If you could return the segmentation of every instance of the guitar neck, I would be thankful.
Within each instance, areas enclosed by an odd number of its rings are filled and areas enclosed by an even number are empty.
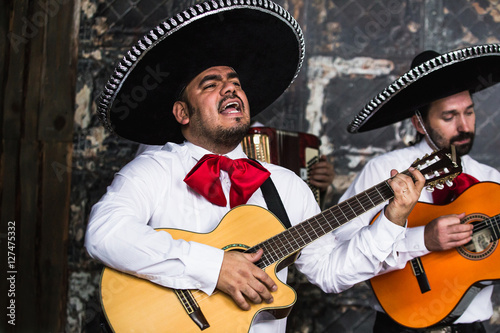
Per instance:
[[[288,229],[277,235],[266,240],[245,251],[253,253],[262,248],[264,250],[264,254],[256,265],[263,269],[282,259],[289,257],[314,241],[371,209],[394,197],[394,193],[386,180],[350,198],[345,201],[326,210],[319,214]],[[461,171],[461,164],[453,145],[450,149],[442,149],[415,161],[411,166],[420,170],[425,179],[425,186],[444,186],[445,181],[455,178]],[[413,178],[409,170],[401,172]]]
[[[395,195],[386,180],[361,193],[360,193],[316,215],[249,249],[245,252],[255,252],[262,247],[264,254],[256,265],[263,269],[282,259],[287,257],[295,253],[314,241],[380,204],[390,199]]]

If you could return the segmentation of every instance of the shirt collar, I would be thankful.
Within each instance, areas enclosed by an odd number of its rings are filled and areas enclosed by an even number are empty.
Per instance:
[[[188,149],[189,150],[192,157],[197,161],[199,161],[204,155],[209,154],[215,154],[208,150],[194,144],[188,141],[185,141],[184,144]],[[241,144],[235,148],[235,149],[224,155],[231,159],[246,158],[247,158],[246,154],[243,151]]]
[[[425,154],[425,153],[429,153],[429,154],[433,152],[432,148],[429,145],[425,139],[423,137],[421,141],[417,143],[416,147],[420,150]]]

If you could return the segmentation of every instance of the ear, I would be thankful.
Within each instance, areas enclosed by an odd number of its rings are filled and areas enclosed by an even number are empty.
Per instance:
[[[411,121],[414,127],[416,128],[417,132],[423,135],[425,135],[425,132],[417,116],[415,115],[414,114],[411,118]]]
[[[180,101],[176,101],[173,107],[172,112],[175,118],[181,125],[185,125],[189,123],[189,116],[187,110],[187,106],[185,102]]]

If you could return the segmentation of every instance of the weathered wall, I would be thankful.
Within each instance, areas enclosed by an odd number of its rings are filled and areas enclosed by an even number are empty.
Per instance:
[[[484,1],[451,0],[431,1],[420,0],[388,1],[356,0],[280,0],[276,2],[289,10],[302,26],[306,40],[306,57],[302,71],[295,83],[283,96],[257,119],[276,128],[307,132],[318,135],[322,141],[322,150],[334,163],[337,176],[334,181],[335,193],[331,200],[335,202],[367,160],[377,155],[401,146],[412,139],[413,133],[408,123],[402,123],[363,134],[349,134],[345,129],[353,117],[372,97],[406,70],[415,54],[429,48],[442,52],[474,44],[499,42],[500,30],[500,5],[498,0]],[[109,135],[99,123],[95,114],[95,100],[119,56],[140,36],[162,20],[197,1],[182,1],[82,0],[79,65],[76,102],[72,184],[69,260],[68,332],[81,332],[100,308],[96,298],[101,266],[88,258],[83,248],[84,233],[90,208],[102,196],[114,173],[133,157],[137,145]],[[373,315],[368,306],[370,292],[365,283],[339,295],[325,295],[293,273],[291,285],[299,292],[299,299],[290,318],[289,332],[367,332]],[[500,86],[490,89],[476,96],[477,114],[477,139],[472,155],[481,161],[500,169],[500,155],[496,153],[500,140],[499,122]],[[492,320],[492,329],[500,327],[500,297],[495,293],[496,312]]]

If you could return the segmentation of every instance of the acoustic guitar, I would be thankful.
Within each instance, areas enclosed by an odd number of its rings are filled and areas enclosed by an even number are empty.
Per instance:
[[[197,242],[230,251],[254,252],[262,248],[265,252],[256,265],[264,270],[277,282],[278,290],[273,293],[274,303],[252,304],[249,311],[242,311],[229,296],[217,290],[210,296],[198,290],[181,290],[166,288],[140,278],[108,268],[103,269],[101,281],[101,300],[105,315],[112,329],[116,332],[232,332],[247,332],[255,316],[262,311],[270,312],[276,318],[283,318],[287,316],[296,300],[296,292],[277,278],[276,272],[292,263],[297,253],[308,244],[393,197],[392,187],[385,181],[288,229],[271,213],[265,209],[257,206],[245,205],[237,207],[228,212],[213,232],[204,234],[172,229],[158,229],[158,232],[168,232],[175,239]],[[420,169],[426,177],[428,186],[434,186],[458,175],[462,171],[449,150],[441,150],[414,163],[413,167]]]
[[[436,205],[418,202],[408,218],[408,227],[421,226],[442,215],[467,213],[462,222],[474,224],[472,241],[465,245],[445,251],[432,252],[422,257],[411,260],[403,269],[380,275],[369,280],[374,292],[384,311],[394,320],[402,325],[413,328],[421,328],[441,324],[451,323],[461,316],[474,297],[484,286],[479,283],[483,281],[494,281],[500,279],[500,251],[496,251],[500,234],[500,208],[497,204],[500,197],[500,184],[483,181],[472,186],[465,191],[454,201],[445,205]]]

